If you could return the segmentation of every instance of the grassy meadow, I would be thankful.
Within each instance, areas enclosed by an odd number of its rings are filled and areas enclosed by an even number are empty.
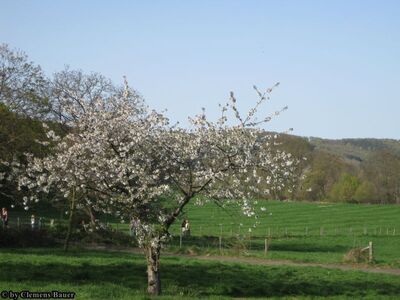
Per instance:
[[[295,299],[325,298],[340,299],[362,298],[367,299],[395,299],[400,293],[400,276],[387,275],[349,271],[331,270],[315,267],[260,266],[235,263],[224,263],[169,256],[161,259],[164,299],[182,299],[195,298],[226,299],[233,297],[251,297],[256,298],[265,297]],[[143,256],[130,253],[93,251],[74,249],[68,254],[57,248],[40,248],[30,249],[0,249],[0,290],[15,290],[48,291],[56,290],[76,292],[77,299],[144,299],[147,282],[145,260]]]
[[[342,263],[344,255],[351,249],[357,247],[361,248],[366,247],[371,240],[374,246],[374,265],[400,268],[400,205],[365,205],[341,203],[314,203],[270,201],[259,201],[255,206],[258,218],[247,217],[240,213],[239,209],[233,205],[223,208],[212,203],[208,203],[202,206],[188,205],[183,216],[173,226],[171,231],[175,235],[169,250],[186,253],[207,254],[244,255],[274,259],[284,259],[296,261],[330,263]],[[191,238],[182,238],[182,249],[180,245],[180,223],[183,218],[187,218],[190,222],[191,228]],[[128,231],[128,224],[113,224],[121,230]],[[264,255],[265,238],[268,238],[268,254]],[[220,235],[222,249],[218,248]],[[241,251],[243,244],[246,251]],[[263,206],[267,211],[262,211]]]
[[[255,206],[258,219],[243,216],[237,208],[231,205],[223,209],[211,203],[198,207],[191,205],[186,208],[185,213],[191,224],[192,234],[197,235],[219,235],[222,230],[222,236],[229,236],[236,233],[258,236],[278,236],[289,235],[293,236],[300,235],[320,235],[322,230],[322,235],[364,235],[364,233],[371,235],[393,235],[393,229],[395,234],[400,235],[400,205],[365,205],[341,203],[314,203],[270,201],[259,201]],[[175,224],[172,232],[179,233],[179,224]],[[253,227],[256,221],[261,223]],[[263,206],[267,211],[260,211]]]
[[[258,219],[247,217],[240,213],[239,209],[233,205],[223,208],[211,203],[200,206],[190,204],[186,207],[183,216],[172,226],[173,239],[167,251],[197,254],[245,255],[270,259],[284,259],[296,261],[330,263],[342,263],[344,254],[354,247],[366,247],[369,241],[373,241],[374,249],[374,261],[375,265],[400,268],[400,205],[363,205],[339,203],[313,203],[269,201],[258,201],[256,208]],[[187,218],[190,222],[191,228],[191,238],[182,237],[182,247],[180,247],[180,224],[183,218]],[[101,216],[102,221],[108,222],[116,229],[129,233],[129,224],[116,223],[114,218]],[[17,216],[29,223],[29,214],[25,212],[10,212],[14,224]],[[36,211],[37,216],[60,218],[60,214]],[[264,254],[265,239],[268,238],[268,254]],[[218,242],[221,235],[221,250]],[[266,211],[262,211],[261,207],[265,207]]]
[[[231,207],[223,209],[211,203],[198,207],[187,207],[185,217],[190,220],[192,238],[182,238],[182,246],[191,248],[195,245],[196,249],[191,251],[205,251],[217,253],[235,254],[235,250],[228,250],[235,246],[234,237],[240,234],[240,239],[246,246],[246,255],[274,259],[287,259],[297,261],[332,263],[342,263],[344,254],[353,248],[367,246],[370,240],[374,246],[374,264],[395,267],[400,267],[400,206],[392,205],[365,205],[349,204],[288,202],[270,201],[258,201],[256,208],[258,219],[246,217],[239,213],[237,208]],[[172,230],[176,234],[173,244],[176,249],[179,245],[179,221]],[[268,238],[269,252],[264,256],[264,248],[265,238]],[[219,250],[219,236],[222,236],[222,251]],[[266,207],[266,212],[261,211],[261,207]],[[254,227],[256,221],[260,222]]]

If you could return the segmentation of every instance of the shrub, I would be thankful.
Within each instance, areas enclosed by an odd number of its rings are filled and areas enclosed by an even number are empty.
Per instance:
[[[343,260],[344,262],[353,263],[364,263],[368,262],[368,252],[366,251],[362,251],[362,249],[360,248],[354,248],[344,255]]]

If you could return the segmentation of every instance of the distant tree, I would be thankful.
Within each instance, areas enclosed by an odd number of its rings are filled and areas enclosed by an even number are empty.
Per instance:
[[[347,164],[339,157],[333,154],[323,151],[314,150],[309,167],[305,173],[305,178],[302,182],[301,189],[298,193],[300,199],[315,201],[327,200],[328,194],[332,187],[337,181],[342,173],[349,170],[352,167]]]
[[[124,87],[114,85],[111,80],[98,73],[85,73],[80,70],[71,70],[68,66],[64,70],[55,73],[51,79],[50,83],[49,96],[51,104],[53,118],[63,124],[70,123],[77,120],[77,118],[85,115],[85,109],[88,107],[94,107],[94,104],[100,97],[106,104],[108,99],[115,97],[121,97],[124,92]],[[135,90],[130,89],[128,94],[126,94],[129,99],[138,109],[141,102],[141,98]]]
[[[379,203],[379,200],[376,188],[374,184],[369,181],[363,181],[358,187],[354,195],[354,200],[359,203]]]
[[[299,193],[301,193],[302,183],[305,179],[305,175],[310,165],[310,160],[312,156],[313,146],[304,138],[296,136],[285,134],[280,134],[277,139],[277,149],[284,151],[291,154],[297,163],[293,167],[293,171],[290,176],[283,176],[282,180],[284,180],[286,184],[284,189],[278,190],[274,189],[273,194],[275,199],[289,199],[294,200],[299,197]]]
[[[11,50],[7,44],[0,44],[0,103],[4,104],[12,111],[18,114],[22,114],[34,118],[46,118],[50,110],[50,105],[48,97],[48,82],[41,68],[28,60],[27,55],[19,50]]]
[[[355,176],[347,173],[343,173],[340,177],[338,181],[333,185],[329,193],[329,197],[332,201],[339,202],[354,202],[354,196],[360,185],[360,183],[359,179]]]
[[[400,156],[388,151],[380,151],[370,157],[362,166],[365,176],[370,182],[374,184],[380,201],[382,203],[395,203],[400,204]]]
[[[0,165],[0,207],[7,206],[17,199],[22,199],[23,195],[16,188],[17,185],[15,181],[11,180],[7,180],[11,171],[11,164],[22,164],[26,162],[25,156],[24,154],[28,152],[31,153],[37,157],[44,157],[48,152],[48,147],[35,142],[38,140],[43,140],[45,137],[45,132],[43,129],[41,121],[35,120],[25,115],[19,115],[9,110],[4,104],[0,103],[0,162],[3,162]]]

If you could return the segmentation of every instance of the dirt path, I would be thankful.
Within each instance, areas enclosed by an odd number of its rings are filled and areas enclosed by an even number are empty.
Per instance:
[[[305,267],[318,267],[330,269],[337,269],[345,271],[359,271],[371,273],[377,273],[395,275],[400,276],[400,269],[377,267],[371,267],[364,265],[327,264],[319,263],[297,262],[286,260],[278,260],[262,259],[246,257],[222,256],[194,255],[187,255],[164,252],[162,256],[169,256],[182,257],[201,260],[223,262],[228,262],[245,264],[269,266],[282,266]],[[83,248],[90,250],[99,250],[121,252],[126,252],[139,254],[143,254],[142,250],[138,248],[112,247],[108,246],[92,245],[90,246],[86,246]]]
[[[396,275],[400,276],[400,269],[393,269],[377,267],[372,267],[353,265],[331,264],[313,263],[301,262],[297,262],[286,260],[271,260],[267,259],[247,258],[238,257],[222,256],[184,256],[187,257],[191,257],[202,260],[207,260],[223,262],[232,262],[248,264],[255,265],[276,266],[280,266],[282,265],[286,266],[303,267],[319,267],[331,269],[338,269],[346,271],[360,271],[372,273],[378,273]]]

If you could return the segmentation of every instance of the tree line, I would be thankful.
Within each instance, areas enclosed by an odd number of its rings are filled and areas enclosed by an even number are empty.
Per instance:
[[[400,204],[400,156],[396,151],[389,149],[381,149],[369,151],[365,157],[356,159],[347,157],[336,153],[328,148],[321,149],[310,143],[308,139],[294,136],[281,136],[281,139],[286,141],[282,144],[282,148],[297,156],[306,158],[299,167],[297,181],[293,190],[286,189],[275,195],[277,199],[338,202],[380,204]]]

